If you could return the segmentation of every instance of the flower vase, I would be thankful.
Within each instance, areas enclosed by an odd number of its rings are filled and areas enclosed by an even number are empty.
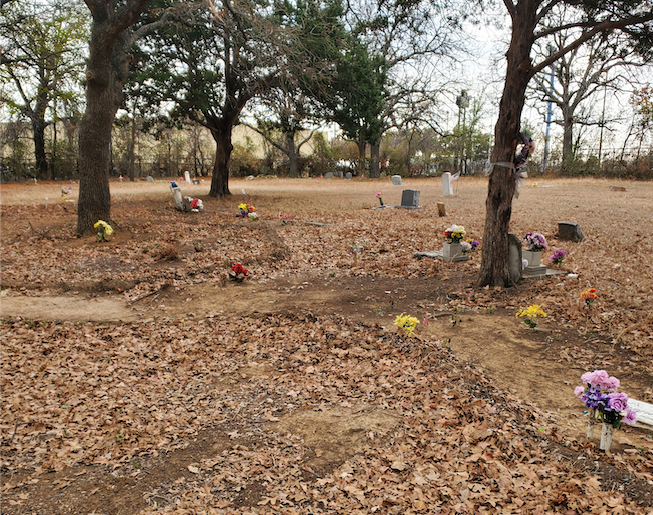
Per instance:
[[[596,424],[596,413],[594,409],[590,409],[588,413],[587,435],[587,438],[590,439],[593,437],[595,424]]]
[[[522,254],[523,258],[527,260],[529,267],[538,267],[541,263],[541,259],[542,251],[538,251],[522,250]]]
[[[613,435],[614,429],[613,425],[603,422],[602,424],[602,428],[600,444],[600,450],[607,451],[610,449]]]
[[[445,242],[443,245],[443,258],[454,258],[463,255],[462,247],[460,243],[453,243]]]

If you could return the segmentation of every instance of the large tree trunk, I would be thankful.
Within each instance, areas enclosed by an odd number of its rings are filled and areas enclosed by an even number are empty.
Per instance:
[[[533,42],[537,1],[531,0],[523,0],[513,6],[515,10],[512,14],[512,37],[507,56],[507,68],[505,84],[500,104],[498,120],[495,127],[495,143],[492,153],[493,168],[490,175],[486,203],[486,216],[480,274],[478,280],[478,286],[495,285],[506,287],[512,285],[508,267],[508,237],[513,197],[516,184],[515,167],[497,165],[496,163],[513,163],[520,124],[520,119],[525,100],[525,93],[528,82],[532,76],[532,69],[529,56]]]
[[[295,131],[284,132],[286,153],[289,159],[289,173],[290,177],[295,178],[299,177],[298,163],[299,159],[299,154],[295,146]]]
[[[79,160],[80,184],[78,210],[77,233],[87,234],[93,231],[93,226],[98,220],[111,221],[110,211],[111,205],[109,186],[110,146],[114,118],[122,97],[122,90],[128,76],[128,30],[147,6],[149,0],[131,0],[121,3],[117,11],[111,11],[116,7],[116,3],[103,0],[84,0],[92,15],[91,36],[86,75],[86,110],[80,124],[79,147]]]
[[[231,139],[232,125],[226,121],[222,121],[210,130],[216,144],[216,152],[209,195],[218,198],[231,194],[228,187],[229,177],[229,167],[230,157],[233,147]]]
[[[112,129],[115,115],[120,103],[123,81],[119,70],[115,70],[115,64],[120,62],[119,52],[107,51],[95,35],[91,38],[90,58],[88,62],[87,79],[86,110],[80,124],[79,147],[80,186],[78,206],[78,219],[77,230],[81,235],[93,232],[93,225],[99,220],[110,222],[111,217],[110,213],[111,203],[109,185],[110,153]],[[102,29],[93,23],[94,33],[98,32]]]
[[[371,178],[379,178],[380,176],[379,162],[380,150],[380,143],[370,145],[370,155],[369,174]]]
[[[366,141],[360,139],[356,142],[359,152],[357,167],[357,173],[360,177],[364,175],[364,169],[366,149]]]
[[[45,179],[50,178],[48,175],[48,166],[45,149],[45,130],[46,124],[44,120],[33,118],[32,121],[32,126],[34,146],[36,170],[36,174],[39,179]]]

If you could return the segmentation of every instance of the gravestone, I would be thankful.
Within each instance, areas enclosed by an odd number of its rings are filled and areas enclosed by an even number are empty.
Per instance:
[[[327,172],[325,176],[326,179],[329,179],[334,177],[333,173],[331,172]]]
[[[341,178],[343,178],[343,173],[342,171],[338,171],[338,176]]]
[[[146,178],[146,181],[149,182],[154,182],[154,178],[153,177],[148,175]]]
[[[508,260],[509,274],[513,283],[517,283],[522,277],[522,243],[520,238],[513,234],[508,234],[508,241],[509,249]]]
[[[561,241],[566,241],[581,242],[584,238],[583,233],[579,225],[575,223],[563,222],[558,222],[558,232],[559,234],[558,239]]]
[[[419,202],[420,190],[403,190],[402,195],[401,206],[394,206],[398,208],[415,209],[420,209]]]
[[[444,172],[441,177],[442,185],[442,192],[445,197],[453,196],[452,177],[450,172]]]
[[[438,213],[439,217],[443,217],[446,216],[445,204],[440,202],[437,203]]]
[[[186,182],[186,183],[190,184],[191,182],[189,171],[185,171],[184,174],[184,178]]]
[[[345,176],[345,179],[352,179],[352,174],[351,172],[347,172]]]
[[[186,200],[186,199],[182,197],[181,189],[173,182],[170,187],[175,202],[175,206],[177,210],[182,211],[190,211],[190,202]]]
[[[402,179],[400,175],[393,175],[391,178],[393,186],[394,185],[402,185]]]

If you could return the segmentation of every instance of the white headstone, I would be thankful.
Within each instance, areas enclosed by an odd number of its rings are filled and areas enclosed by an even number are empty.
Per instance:
[[[391,178],[393,186],[394,185],[402,185],[402,179],[400,175],[393,175]]]
[[[185,181],[190,184],[191,183],[189,171],[185,171],[184,174]]]
[[[444,172],[441,177],[442,185],[442,192],[445,197],[453,196],[453,192],[451,174],[450,172]]]

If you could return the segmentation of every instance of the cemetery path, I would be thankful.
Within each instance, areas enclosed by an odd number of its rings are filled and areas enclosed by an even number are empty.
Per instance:
[[[443,278],[405,279],[358,277],[323,278],[311,277],[292,277],[261,282],[225,283],[201,283],[190,286],[164,287],[130,303],[123,296],[63,295],[40,297],[11,296],[2,299],[2,316],[20,316],[35,320],[126,322],[172,319],[199,319],[208,316],[234,316],[279,313],[309,312],[315,315],[335,314],[370,324],[379,324],[393,331],[392,322],[399,313],[409,313],[422,321],[416,333],[418,338],[436,340],[453,351],[456,356],[482,370],[504,388],[545,410],[556,413],[561,427],[571,435],[581,438],[585,430],[585,420],[573,390],[585,371],[608,367],[621,379],[624,390],[633,398],[650,401],[652,380],[648,359],[612,343],[608,336],[595,333],[582,334],[576,328],[560,326],[553,318],[542,319],[535,331],[528,330],[520,319],[501,307],[489,307],[482,311],[451,308],[469,279],[452,274]],[[636,445],[648,445],[652,442],[644,432],[635,432]],[[635,444],[630,437],[621,435],[624,445]]]

